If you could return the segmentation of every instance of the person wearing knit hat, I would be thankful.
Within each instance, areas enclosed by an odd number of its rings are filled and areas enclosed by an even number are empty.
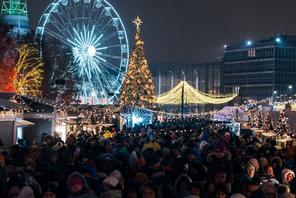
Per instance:
[[[290,187],[290,184],[294,177],[295,177],[295,174],[292,170],[285,168],[282,170],[282,178],[283,184],[284,184]]]
[[[252,158],[248,161],[247,166],[250,165],[252,165],[255,169],[256,173],[259,169],[259,163],[257,159],[256,158]]]
[[[44,198],[55,198],[57,197],[58,189],[58,184],[54,182],[49,182],[45,184],[42,189],[43,197]]]
[[[271,164],[273,167],[274,168],[278,167],[281,168],[282,168],[283,164],[283,162],[281,158],[277,156],[273,157],[271,160]]]
[[[119,170],[115,170],[111,172],[110,175],[114,176],[120,181],[122,177],[121,172]]]
[[[93,192],[91,192],[84,177],[84,176],[77,172],[73,172],[68,178],[67,183],[69,194],[68,198],[69,197],[73,198],[75,197],[80,198],[85,197],[94,198],[95,196]]]
[[[18,198],[34,198],[34,192],[31,187],[27,186],[23,187],[17,197]]]
[[[116,186],[119,182],[118,178],[117,177],[113,175],[110,175],[103,180],[103,185],[106,187],[110,187],[108,186],[112,187],[116,187]]]
[[[252,158],[247,162],[245,171],[246,171],[245,175],[242,178],[240,182],[239,188],[242,190],[248,183],[257,184],[255,185],[259,184],[260,180],[260,179],[257,174],[256,174],[259,168],[259,164],[257,159],[256,158]]]
[[[259,160],[259,171],[260,175],[265,176],[267,175],[267,172],[266,171],[269,164],[267,159],[264,157],[260,157]]]
[[[117,177],[121,176],[116,172],[112,172],[113,174],[112,176],[111,174],[103,180],[104,192],[101,193],[101,197],[104,198],[121,198],[122,196],[122,194],[120,186],[118,185],[119,183],[119,181]],[[118,172],[120,173],[119,170]]]
[[[231,194],[230,198],[246,198],[245,195],[244,195],[240,193],[236,193],[232,195]]]
[[[199,149],[201,153],[208,145],[208,142],[204,140],[200,142]]]
[[[276,187],[270,182],[266,182],[262,183],[259,187],[259,191],[260,190],[264,193],[266,197],[270,197],[277,198],[278,196],[278,192]]]

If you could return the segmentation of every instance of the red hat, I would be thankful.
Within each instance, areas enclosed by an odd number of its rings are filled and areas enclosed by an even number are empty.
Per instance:
[[[75,185],[80,185],[84,186],[84,182],[83,178],[82,178],[78,175],[74,175],[70,178],[69,178],[68,182],[68,186],[71,187]]]
[[[83,176],[82,174],[81,176],[81,174],[77,172],[73,172],[69,177],[67,181],[68,187],[70,190],[72,186],[77,185],[81,185],[87,187],[87,184]]]

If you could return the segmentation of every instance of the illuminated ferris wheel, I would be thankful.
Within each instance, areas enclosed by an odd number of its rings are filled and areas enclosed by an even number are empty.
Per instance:
[[[117,99],[122,85],[124,74],[127,70],[129,53],[128,41],[126,31],[121,19],[115,9],[105,0],[54,0],[46,9],[40,19],[36,31],[36,38],[42,43],[50,43],[53,39],[58,41],[62,49],[64,49],[65,53],[60,53],[68,59],[75,76],[75,82],[79,90],[80,97],[87,98],[92,98],[95,104],[108,104]]]

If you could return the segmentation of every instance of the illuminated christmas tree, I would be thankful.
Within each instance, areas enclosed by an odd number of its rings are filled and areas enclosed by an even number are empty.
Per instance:
[[[259,111],[257,117],[257,123],[256,121],[257,125],[257,128],[262,128],[263,126],[263,118],[262,113],[263,112]]]
[[[133,22],[135,23],[136,27],[135,44],[133,53],[130,56],[128,68],[127,74],[126,72],[119,103],[121,107],[139,107],[146,108],[153,107],[156,100],[155,94],[154,87],[151,74],[148,65],[144,50],[144,42],[141,37],[140,30],[140,25],[143,23],[138,16]]]
[[[282,135],[287,134],[287,122],[288,118],[285,115],[284,111],[281,111],[279,117],[277,125],[275,131],[277,135],[284,136]]]
[[[247,124],[249,127],[253,127],[253,121],[251,112],[249,110],[248,117]]]
[[[264,127],[266,131],[273,130],[274,129],[273,122],[272,118],[271,113],[268,113],[267,116],[265,123],[265,127]]]

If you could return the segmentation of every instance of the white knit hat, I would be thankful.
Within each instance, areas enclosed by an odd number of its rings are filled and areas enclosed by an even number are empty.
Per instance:
[[[245,195],[244,195],[240,193],[236,193],[230,196],[232,197],[229,198],[246,198]]]
[[[292,170],[285,168],[282,170],[282,179],[285,180],[286,180],[286,178],[289,173],[292,174],[293,178],[295,177],[295,174]]]
[[[114,176],[119,180],[121,180],[122,176],[120,171],[118,170],[114,170],[114,171],[110,173],[110,176]]]
[[[117,179],[118,178],[112,175],[111,175],[107,177],[103,180],[103,184],[108,184],[113,187],[115,187],[119,182],[119,180]]]

